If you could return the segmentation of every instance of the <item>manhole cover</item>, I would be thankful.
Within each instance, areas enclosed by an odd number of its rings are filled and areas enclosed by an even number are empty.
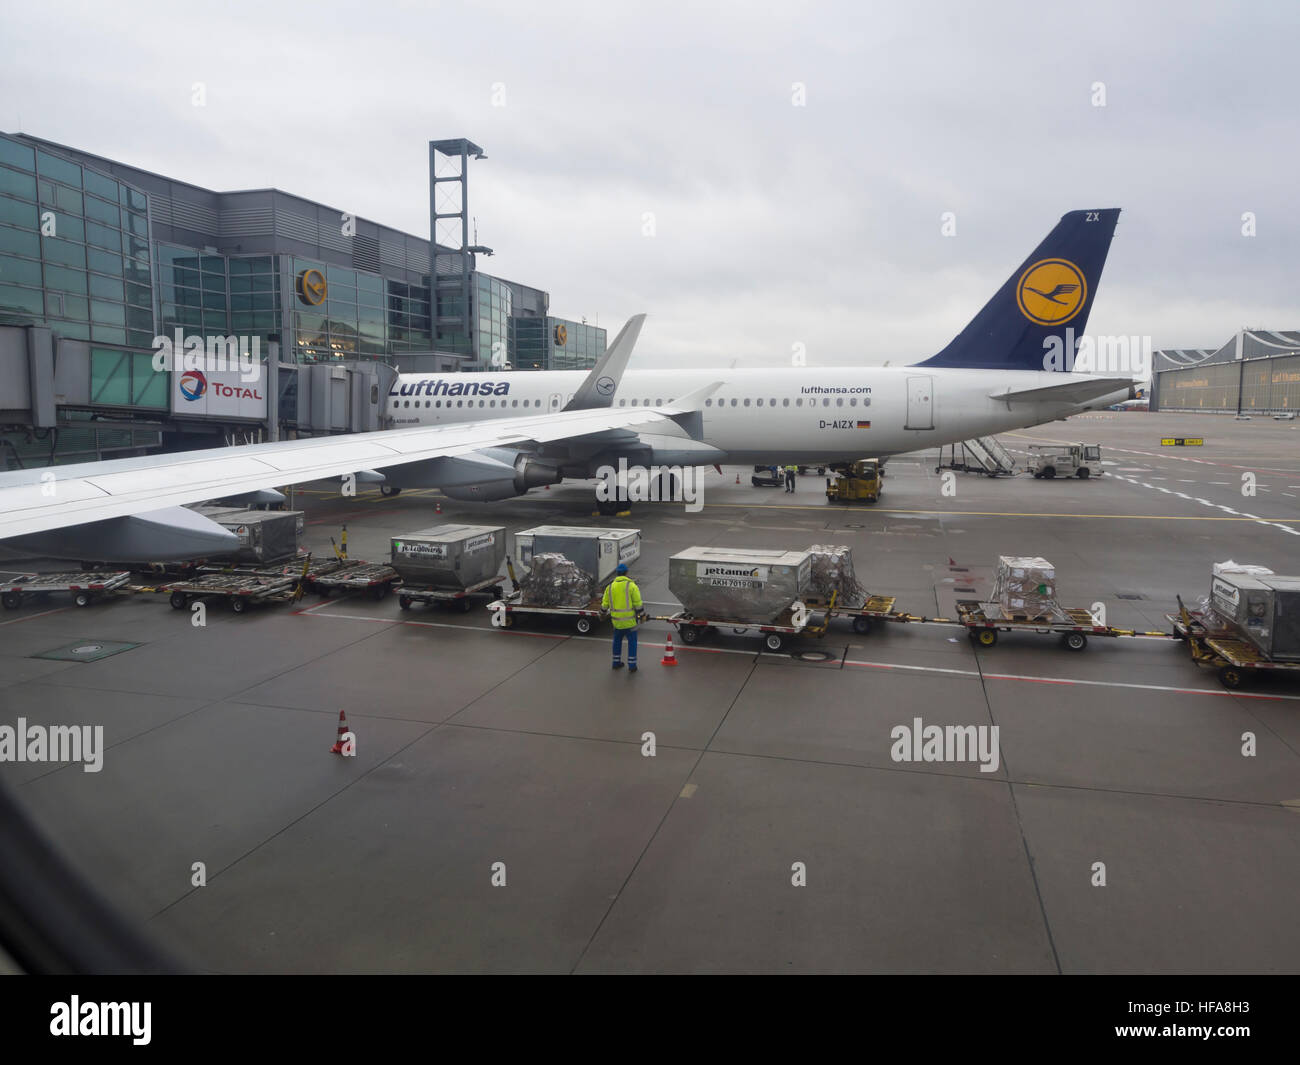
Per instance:
[[[830,653],[822,651],[803,651],[794,656],[803,661],[814,662],[826,662],[831,661],[836,657]]]
[[[124,642],[90,639],[83,639],[30,657],[41,659],[88,662],[96,661],[137,647],[141,644]]]

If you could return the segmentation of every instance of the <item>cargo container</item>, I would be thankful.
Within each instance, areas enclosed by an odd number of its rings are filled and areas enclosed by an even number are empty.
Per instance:
[[[445,524],[391,538],[391,564],[407,585],[463,590],[492,580],[499,572],[505,556],[506,534],[504,527],[457,524]]]
[[[1300,662],[1300,577],[1250,575],[1226,572],[1213,575],[1211,584],[1210,605],[1232,630],[1252,644],[1270,660],[1285,662]]]
[[[669,589],[691,615],[699,617],[760,623],[772,621],[809,591],[813,561],[809,552],[717,547],[693,547],[669,558]]]
[[[257,510],[208,506],[193,508],[199,513],[234,533],[238,538],[240,546],[236,552],[216,557],[227,558],[237,562],[264,563],[291,557],[297,554],[305,523],[304,512]]]
[[[513,557],[517,565],[525,571],[530,570],[532,557],[539,554],[560,554],[574,563],[595,580],[599,591],[612,579],[620,562],[630,565],[640,557],[641,530],[621,528],[599,528],[552,526],[547,525],[521,531],[515,534]]]

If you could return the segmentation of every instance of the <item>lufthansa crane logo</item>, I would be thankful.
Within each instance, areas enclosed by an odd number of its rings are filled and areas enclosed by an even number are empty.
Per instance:
[[[558,324],[555,328],[554,335],[557,346],[565,346],[567,338],[567,327],[563,324]]]
[[[1087,298],[1087,281],[1082,271],[1075,263],[1059,258],[1039,260],[1024,271],[1018,283],[1016,294],[1019,307],[1026,318],[1039,325],[1050,326],[1065,324],[1079,313]]]
[[[325,278],[321,271],[313,268],[303,271],[299,278],[299,293],[304,302],[313,306],[321,304],[326,299],[327,287]]]

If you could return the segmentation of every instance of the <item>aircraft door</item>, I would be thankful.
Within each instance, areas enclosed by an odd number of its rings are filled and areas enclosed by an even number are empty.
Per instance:
[[[907,409],[905,429],[912,430],[930,430],[934,429],[933,410],[933,378],[929,376],[908,376],[907,381]]]

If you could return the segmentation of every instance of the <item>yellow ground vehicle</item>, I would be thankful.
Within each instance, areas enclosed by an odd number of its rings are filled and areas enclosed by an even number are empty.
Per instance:
[[[862,459],[845,468],[836,468],[838,476],[834,478],[828,477],[826,492],[828,500],[832,502],[852,503],[857,502],[876,503],[883,491],[883,469],[878,459]]]

